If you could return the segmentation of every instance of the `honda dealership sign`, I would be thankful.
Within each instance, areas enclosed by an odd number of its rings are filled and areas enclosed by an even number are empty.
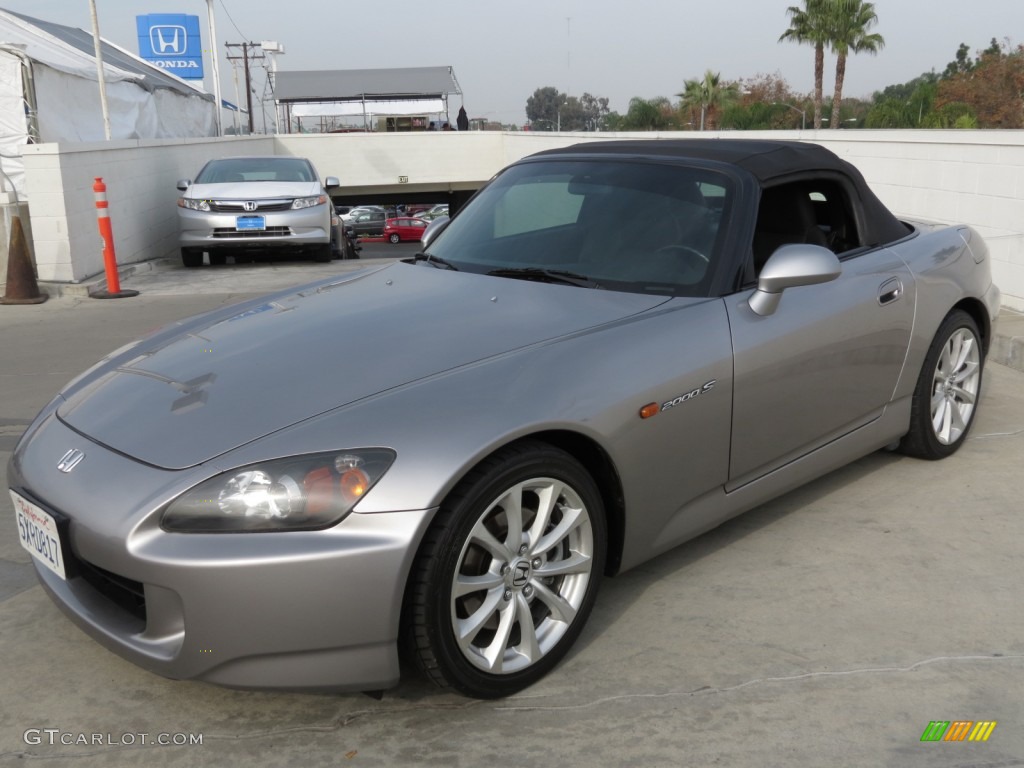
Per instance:
[[[140,57],[184,79],[202,79],[204,75],[202,49],[198,16],[175,14],[152,14],[137,16],[137,26]]]

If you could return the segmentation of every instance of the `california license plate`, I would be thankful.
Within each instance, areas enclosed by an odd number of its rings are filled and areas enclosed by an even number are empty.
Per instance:
[[[236,229],[240,231],[260,231],[266,229],[265,216],[241,216],[236,218]]]
[[[13,491],[10,491],[15,511],[15,516],[20,543],[37,561],[62,579],[66,579],[64,560],[57,523],[53,516]]]

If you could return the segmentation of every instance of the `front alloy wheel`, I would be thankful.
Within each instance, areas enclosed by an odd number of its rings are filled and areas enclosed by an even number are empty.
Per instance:
[[[410,636],[419,665],[436,682],[478,698],[493,698],[513,694],[539,680],[564,656],[582,629],[592,607],[604,565],[606,543],[604,515],[600,494],[586,470],[572,456],[545,444],[531,442],[513,446],[495,455],[474,471],[444,505],[420,555],[412,580]]]

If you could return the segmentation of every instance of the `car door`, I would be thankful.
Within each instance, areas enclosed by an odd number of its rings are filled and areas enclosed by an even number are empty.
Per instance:
[[[870,250],[856,248],[840,259],[842,271],[838,278],[827,283],[786,289],[776,310],[765,316],[757,315],[748,304],[752,288],[726,298],[733,342],[735,379],[729,490],[737,488],[877,418],[892,396],[905,362],[913,324],[915,296],[912,274],[894,251],[881,247]]]

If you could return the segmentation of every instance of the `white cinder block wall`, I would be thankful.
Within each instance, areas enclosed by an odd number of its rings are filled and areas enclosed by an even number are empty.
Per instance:
[[[40,280],[78,282],[103,272],[101,245],[95,218],[93,178],[101,175],[107,185],[118,263],[125,264],[173,254],[177,250],[176,179],[191,176],[210,158],[242,154],[285,154],[309,157],[322,175],[338,176],[347,194],[393,191],[473,189],[508,163],[533,152],[588,140],[623,138],[698,138],[696,133],[563,134],[512,132],[429,133],[260,136],[215,139],[128,141],[87,145],[47,144],[26,147],[24,153],[34,249]],[[1024,131],[842,131],[705,132],[703,138],[762,138],[816,141],[858,166],[881,199],[899,216],[972,225],[989,242],[994,278],[1004,293],[1004,305],[1024,312]]]
[[[1024,312],[1024,131],[860,131],[846,132],[838,131],[836,137],[818,141],[857,166],[884,203],[900,217],[969,224],[983,236],[990,250],[994,280],[1003,292],[1003,305]]]
[[[106,185],[116,254],[119,264],[127,264],[168,255],[177,248],[176,180],[194,175],[208,158],[236,154],[274,154],[274,141],[271,136],[219,139],[137,140],[83,144],[46,144],[25,146],[26,190],[32,222],[33,249],[40,281],[80,282],[104,271],[102,241],[99,235],[93,188],[95,177],[101,177]]]

